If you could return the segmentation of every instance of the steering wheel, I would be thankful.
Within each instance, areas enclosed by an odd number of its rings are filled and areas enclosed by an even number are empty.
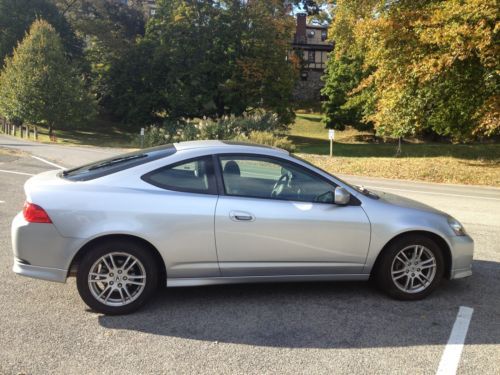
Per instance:
[[[274,185],[271,193],[271,197],[274,198],[278,197],[283,190],[283,187],[287,184],[288,184],[290,177],[288,173],[284,173],[286,174],[281,175],[277,182]]]

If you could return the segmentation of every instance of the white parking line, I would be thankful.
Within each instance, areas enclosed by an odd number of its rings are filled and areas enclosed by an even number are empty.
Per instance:
[[[474,196],[465,195],[450,193],[444,193],[424,191],[421,191],[405,189],[393,188],[376,186],[372,185],[366,185],[366,186],[374,189],[383,191],[386,190],[398,191],[400,192],[417,193],[427,195],[433,195],[448,196],[465,198],[482,199],[500,201],[500,198],[487,197],[477,196],[478,195]]]
[[[38,160],[55,167],[60,169],[64,169],[66,168],[59,165],[44,159],[43,158],[32,155],[31,156],[31,157]]]
[[[22,175],[30,176],[34,176],[34,174],[32,174],[21,172],[6,170],[0,169],[0,172],[7,173]]]
[[[468,329],[473,312],[473,308],[462,306],[459,309],[456,320],[453,326],[449,339],[442,356],[437,372],[438,375],[452,375],[456,374]]]

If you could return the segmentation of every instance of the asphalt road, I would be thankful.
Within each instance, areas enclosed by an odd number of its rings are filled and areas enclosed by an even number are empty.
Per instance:
[[[460,305],[474,309],[458,370],[460,374],[500,374],[500,189],[397,182],[387,180],[350,178],[355,182],[380,188],[416,199],[451,213],[463,222],[476,243],[473,277],[463,280],[445,281],[435,293],[425,300],[417,302],[394,301],[381,294],[368,283],[305,283],[219,286],[162,290],[148,306],[131,316],[107,317],[89,311],[79,297],[72,278],[65,285],[24,278],[13,274],[9,227],[12,217],[21,209],[24,199],[22,185],[30,175],[54,168],[28,155],[0,155],[0,280],[4,287],[0,289],[0,305],[3,309],[0,321],[0,374],[86,373],[90,374],[117,373],[244,373],[257,374],[280,373],[299,374],[364,373],[397,374],[405,373],[430,374],[436,373]],[[48,145],[16,145],[17,140],[0,136],[0,146],[22,149],[67,167],[112,155],[117,151],[83,147],[64,147]]]

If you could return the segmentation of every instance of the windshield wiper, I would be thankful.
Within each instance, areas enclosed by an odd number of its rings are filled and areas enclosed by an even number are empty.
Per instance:
[[[120,157],[105,161],[101,163],[95,165],[87,169],[89,170],[89,171],[98,169],[127,161],[138,159],[148,156],[145,154],[141,154],[139,155],[134,155],[130,156]]]

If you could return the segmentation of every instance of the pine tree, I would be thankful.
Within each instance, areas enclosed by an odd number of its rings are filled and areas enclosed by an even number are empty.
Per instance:
[[[4,69],[0,75],[0,113],[8,119],[33,124],[47,126],[51,137],[54,128],[67,128],[76,126],[91,119],[95,114],[95,104],[85,88],[83,83],[76,72],[67,60],[61,39],[53,27],[44,20],[36,20],[32,25],[29,31],[14,51],[13,56],[6,59]]]

